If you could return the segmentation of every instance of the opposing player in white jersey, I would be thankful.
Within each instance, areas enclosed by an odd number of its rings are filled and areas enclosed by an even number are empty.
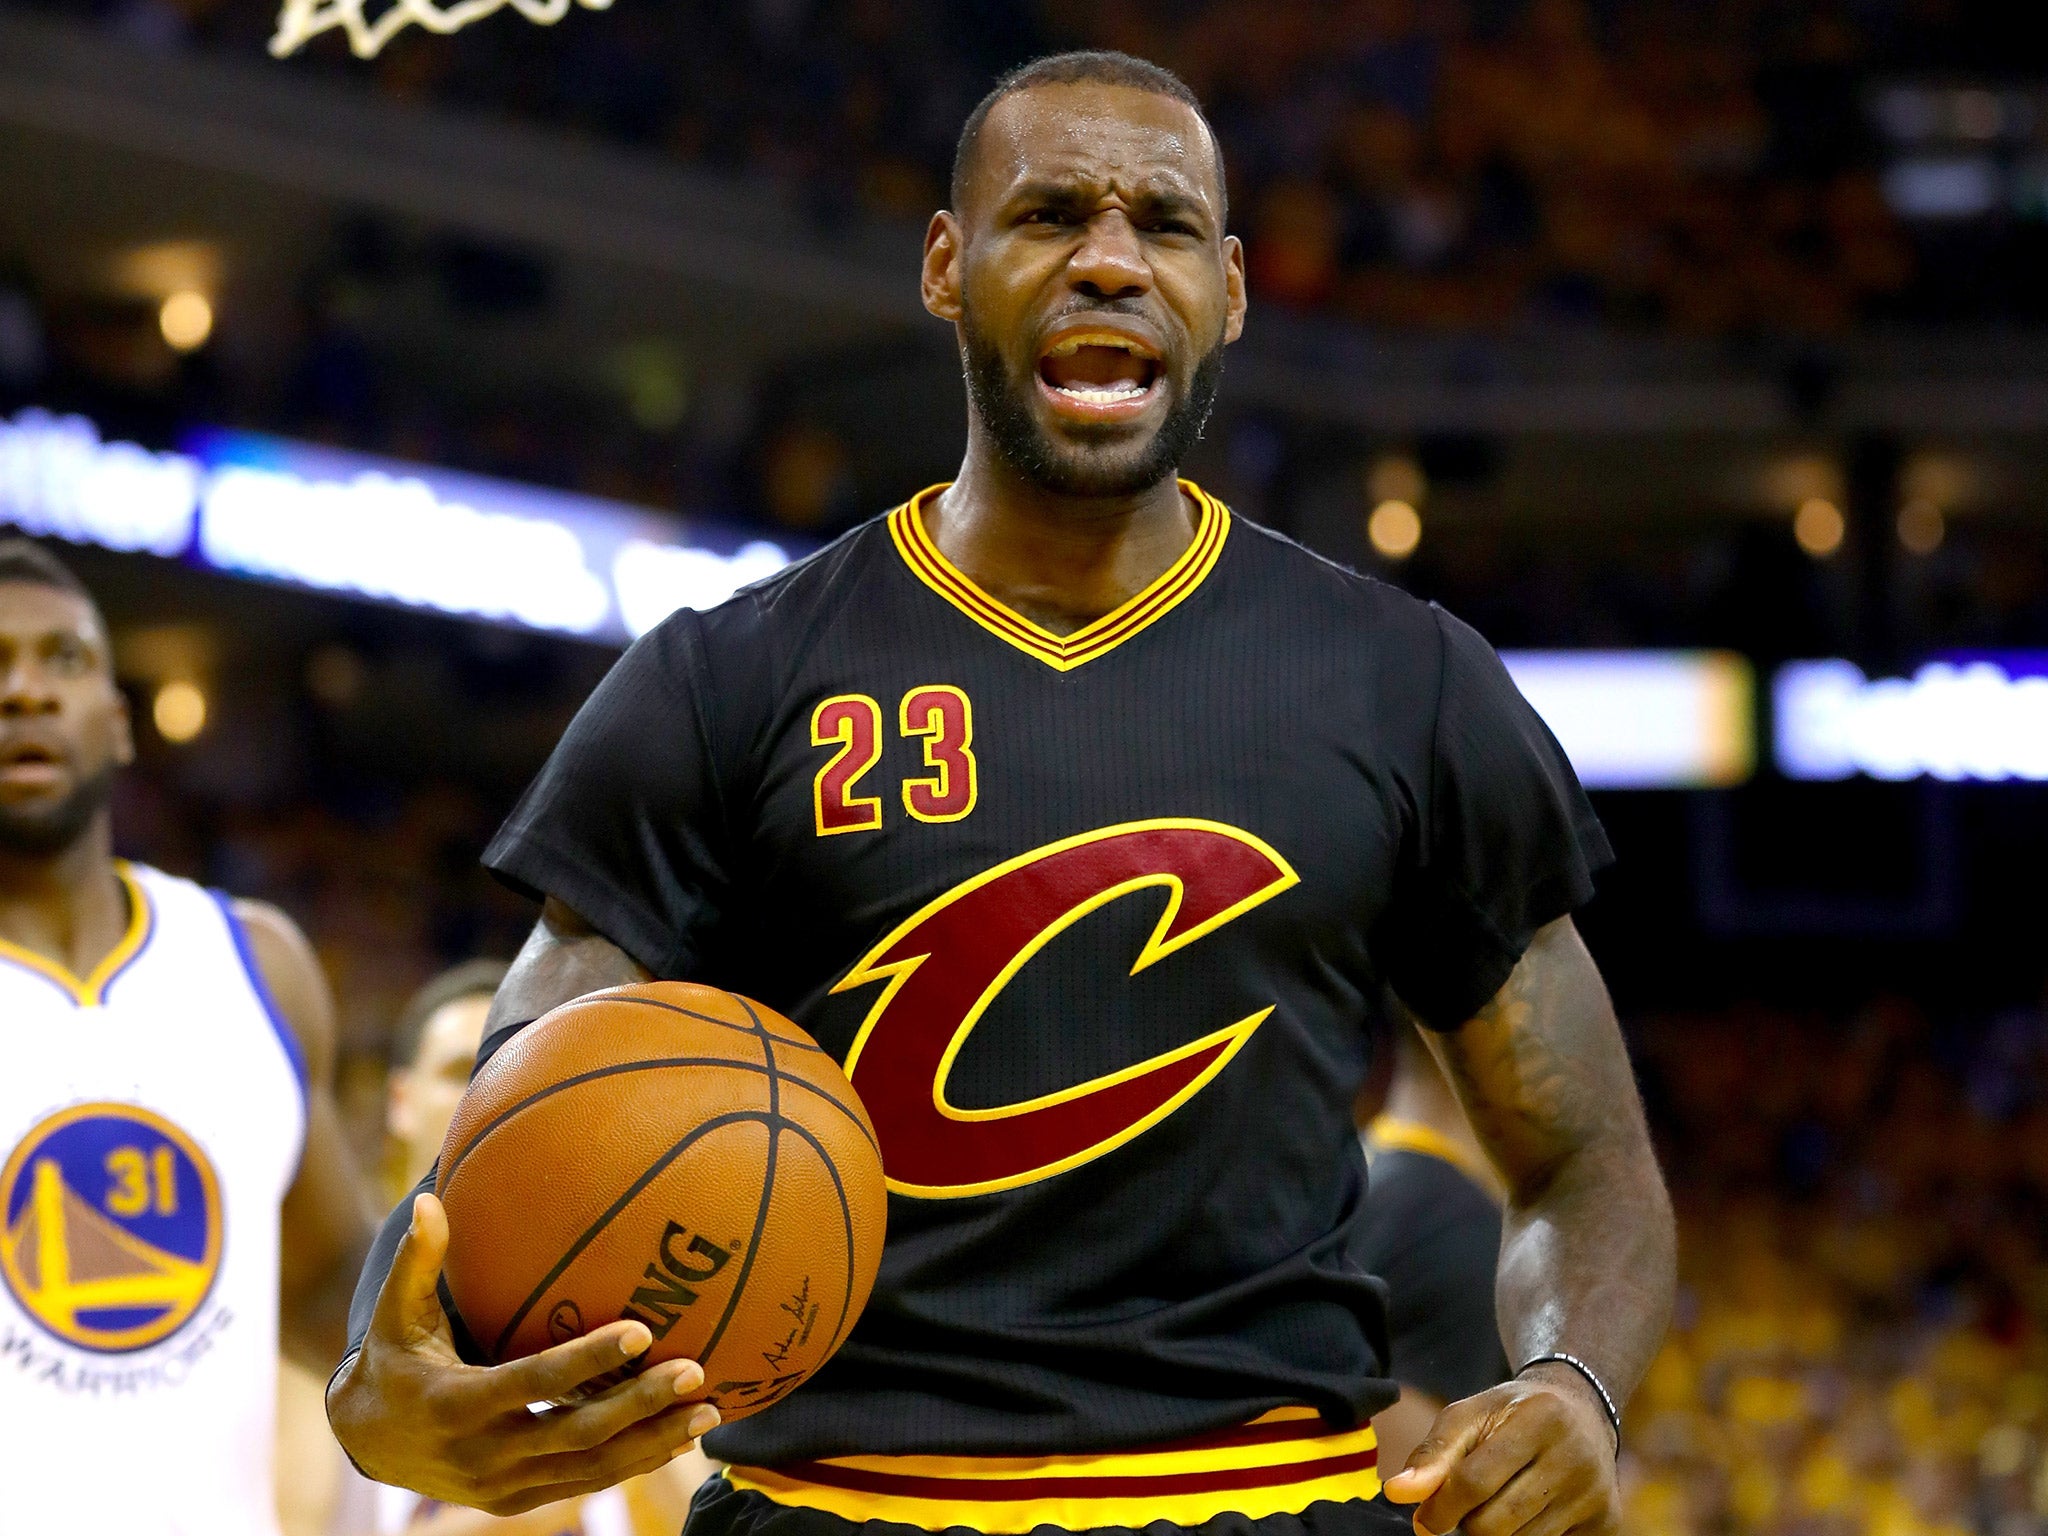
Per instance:
[[[331,1093],[332,1000],[304,938],[282,914],[113,857],[108,799],[115,774],[133,758],[128,712],[115,684],[105,626],[90,595],[65,566],[32,543],[0,542],[0,1193],[0,1527],[37,1536],[276,1536],[270,1457],[278,1344],[324,1372],[340,1354],[348,1293],[370,1235],[364,1192],[346,1151]]]

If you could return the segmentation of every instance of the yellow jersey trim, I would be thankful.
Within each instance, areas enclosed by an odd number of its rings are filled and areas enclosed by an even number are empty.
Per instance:
[[[930,487],[887,515],[888,529],[899,555],[918,579],[993,635],[1064,673],[1117,647],[1193,594],[1217,563],[1230,528],[1229,509],[1189,480],[1177,484],[1201,509],[1193,540],[1169,568],[1141,591],[1110,612],[1064,637],[1043,627],[988,596],[941,552],[924,525],[922,513],[932,498],[948,488],[947,482]]]
[[[1369,1123],[1366,1133],[1367,1148],[1376,1151],[1406,1151],[1432,1157],[1452,1165],[1491,1196],[1501,1183],[1500,1175],[1485,1161],[1474,1158],[1468,1150],[1435,1128],[1422,1123],[1381,1115]]]
[[[883,1519],[934,1532],[959,1527],[993,1536],[1021,1536],[1043,1525],[1078,1532],[1112,1525],[1141,1529],[1158,1520],[1191,1527],[1229,1513],[1255,1519],[1303,1512],[1313,1503],[1372,1499],[1380,1492],[1376,1441],[1371,1425],[1329,1433],[1313,1409],[1279,1409],[1242,1427],[1157,1448],[1095,1454],[1029,1457],[852,1456],[773,1468],[730,1466],[724,1474],[733,1487],[754,1492],[780,1505],[812,1509],[857,1522]]]
[[[64,991],[78,1008],[100,1007],[107,989],[147,945],[155,918],[146,892],[125,861],[115,861],[115,871],[128,899],[128,926],[120,939],[85,977],[79,977],[66,966],[24,946],[0,938],[0,961],[34,973]]]

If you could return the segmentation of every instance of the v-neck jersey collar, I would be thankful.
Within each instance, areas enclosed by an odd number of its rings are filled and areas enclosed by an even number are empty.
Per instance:
[[[921,582],[992,634],[1059,671],[1067,672],[1115,648],[1178,606],[1198,588],[1217,564],[1230,529],[1229,509],[1190,481],[1177,482],[1200,508],[1200,520],[1188,547],[1159,577],[1115,609],[1068,635],[1058,635],[989,596],[943,554],[924,526],[922,512],[931,499],[948,488],[945,483],[929,487],[887,516],[890,537],[905,564]]]

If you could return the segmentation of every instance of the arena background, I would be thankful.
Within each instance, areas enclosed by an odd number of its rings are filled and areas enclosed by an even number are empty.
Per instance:
[[[274,15],[256,0],[6,0],[0,7],[0,519],[57,540],[104,598],[144,732],[117,814],[123,851],[285,906],[314,936],[344,1010],[344,1091],[366,1159],[377,1158],[385,1036],[407,991],[448,961],[514,949],[532,914],[477,870],[483,840],[622,641],[680,602],[705,603],[948,473],[963,415],[950,337],[917,308],[914,255],[963,114],[999,68],[1053,45],[1119,46],[1175,67],[1205,96],[1225,142],[1255,306],[1194,474],[1244,513],[1453,608],[1503,648],[1589,778],[1622,858],[1583,924],[1626,1018],[1683,1224],[1679,1326],[1630,1415],[1630,1532],[2025,1536],[2048,1520],[2048,226],[2048,11],[1963,0],[1043,0],[629,0],[540,29],[506,12],[449,39],[408,32],[368,63],[329,36],[285,62],[265,55]]]

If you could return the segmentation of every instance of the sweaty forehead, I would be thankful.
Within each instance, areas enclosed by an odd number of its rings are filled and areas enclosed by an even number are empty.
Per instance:
[[[80,594],[33,581],[0,580],[0,632],[16,640],[59,633],[73,634],[97,644],[104,644],[104,631],[96,607]]]
[[[1019,184],[1044,182],[1193,196],[1220,213],[1221,192],[1216,147],[1203,120],[1191,107],[1173,97],[1132,87],[1085,82],[1030,87],[997,101],[982,128],[967,183],[973,201],[998,200]]]

